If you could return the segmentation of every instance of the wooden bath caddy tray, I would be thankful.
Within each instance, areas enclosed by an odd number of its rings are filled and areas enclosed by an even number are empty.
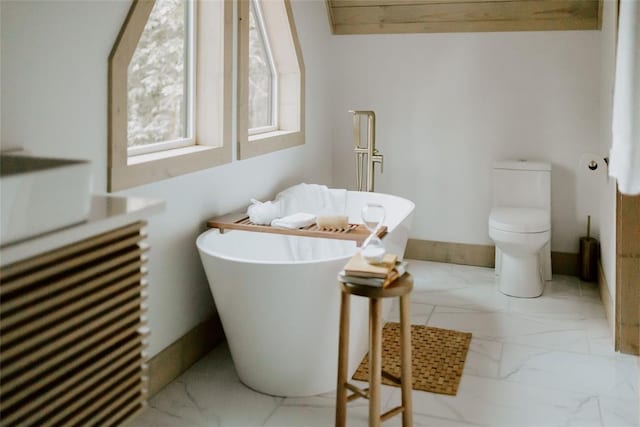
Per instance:
[[[315,224],[299,229],[289,229],[274,227],[267,225],[257,225],[250,222],[247,214],[242,212],[240,213],[233,213],[211,219],[207,223],[208,228],[218,228],[222,234],[227,230],[240,230],[278,234],[325,238],[356,241],[359,247],[370,234],[369,230],[362,224],[350,224],[346,229],[324,229],[320,228]],[[385,236],[387,232],[387,226],[382,226],[378,232],[378,236],[381,238]]]

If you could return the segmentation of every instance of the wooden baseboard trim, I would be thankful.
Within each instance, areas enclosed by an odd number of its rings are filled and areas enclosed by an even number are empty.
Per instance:
[[[602,302],[604,306],[606,318],[611,332],[611,337],[616,337],[615,328],[615,318],[614,303],[609,289],[608,284],[601,261],[602,260],[598,260],[598,282],[600,297]],[[616,346],[616,351],[617,349],[617,343]]]
[[[148,361],[149,389],[149,398],[152,397],[215,347],[218,343],[224,339],[224,334],[219,317],[217,313],[196,326],[180,338],[153,357]]]
[[[405,254],[406,258],[430,261],[487,267],[494,267],[495,254],[495,250],[494,246],[473,244],[457,243],[434,241],[414,239],[409,239]]]
[[[579,257],[577,253],[569,253],[552,251],[551,254],[552,272],[556,274],[579,276],[578,261]]]
[[[486,245],[459,243],[445,242],[414,239],[409,239],[405,254],[406,258],[421,260],[486,267],[493,268],[495,261],[495,247],[492,245]],[[578,254],[559,252],[552,252],[551,256],[553,273],[558,274],[571,275],[578,276]]]

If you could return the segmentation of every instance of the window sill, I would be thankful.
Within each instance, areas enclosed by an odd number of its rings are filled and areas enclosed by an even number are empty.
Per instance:
[[[250,135],[248,136],[248,140],[250,143],[253,142],[266,141],[270,139],[294,134],[298,131],[280,130],[266,132]]]
[[[182,156],[214,149],[218,148],[216,147],[197,145],[192,145],[192,146],[177,148],[150,153],[128,156],[127,161],[127,165],[136,165],[154,161]]]
[[[128,157],[122,166],[113,165],[110,169],[110,192],[122,190],[193,172],[199,171],[231,162],[231,146],[216,147],[201,145],[180,148]]]
[[[277,130],[279,131],[267,132],[249,136],[246,142],[239,141],[241,155],[241,159],[245,159],[304,144],[305,136],[303,131]]]

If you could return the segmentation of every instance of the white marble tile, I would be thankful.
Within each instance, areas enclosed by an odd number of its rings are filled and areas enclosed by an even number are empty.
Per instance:
[[[140,427],[171,426],[178,422],[182,425],[189,426],[205,426],[210,424],[207,415],[190,396],[186,389],[186,384],[180,380],[176,380],[163,389],[158,395],[149,402],[149,407],[144,411],[142,415],[135,419],[132,425]],[[216,419],[215,425],[219,425]]]
[[[476,337],[472,337],[468,353],[466,359],[464,367],[463,375],[468,375],[497,378],[498,376],[503,344],[499,342],[484,340]]]
[[[151,415],[158,418],[158,413],[162,413],[188,425],[209,426],[260,426],[280,404],[284,398],[271,396],[253,391],[238,380],[226,343],[219,346],[189,369],[186,373],[170,384],[150,401]],[[146,414],[139,418],[144,421]]]
[[[336,399],[336,395],[335,390],[331,392],[319,395],[306,397],[290,397],[283,400],[282,405],[287,406],[298,406],[321,407],[326,406],[335,407]],[[388,402],[393,392],[398,387],[388,386],[383,384],[381,387],[381,397],[380,401],[383,406]],[[368,400],[360,398],[349,403],[349,407],[356,406],[368,406]],[[351,379],[349,382],[354,385],[363,389],[368,388],[368,382],[365,382]]]
[[[318,406],[280,405],[273,413],[263,426],[272,427],[330,427],[335,425],[335,407],[325,406]],[[368,407],[364,406],[349,406],[347,410],[347,425],[350,427],[364,427],[368,426]]]
[[[581,297],[591,299],[599,302],[601,300],[599,286],[597,282],[588,282],[580,281],[581,293]]]
[[[493,269],[409,260],[415,284],[412,300],[412,323],[472,332],[473,336],[457,397],[413,391],[415,426],[452,427],[481,425],[495,427],[605,426],[610,427],[638,426],[638,361],[636,357],[615,353],[597,287],[571,276],[555,276],[553,281],[547,283],[543,296],[535,299],[519,299],[504,296],[497,291]],[[236,374],[226,345],[221,345],[151,400],[150,407],[130,424],[138,427],[273,426],[333,426],[335,414],[335,392],[301,398],[279,398],[258,393],[241,384]],[[359,399],[348,403],[348,426],[368,426],[368,401]],[[385,411],[399,404],[400,389],[383,385],[382,405]],[[400,416],[386,422],[384,426],[401,426]],[[391,320],[397,320],[397,309],[392,309]]]
[[[433,310],[435,306],[426,304],[411,302],[410,305],[410,323],[414,325],[426,325],[427,321]],[[399,322],[400,320],[399,305],[398,298],[394,298],[392,308],[387,321],[394,322]]]
[[[477,424],[453,420],[441,417],[436,417],[415,413],[413,413],[413,427],[471,427],[479,425]],[[398,415],[389,420],[384,423],[384,427],[398,427],[402,426],[402,419],[401,415]]]
[[[581,294],[580,280],[572,276],[554,275],[551,281],[547,281],[544,288],[543,297],[564,298],[579,297]]]
[[[335,407],[336,399],[335,392],[321,395],[301,398],[286,398],[265,423],[266,426],[333,426],[335,419]],[[362,399],[357,399],[347,404],[347,426],[368,426],[368,400]],[[380,402],[384,412],[393,393],[399,388],[382,385]],[[365,389],[368,385],[364,382],[351,380],[352,384]]]
[[[127,424],[127,426],[136,427],[175,427],[179,426],[190,427],[203,427],[208,425],[200,419],[195,423],[175,414],[164,412],[160,409],[153,407],[147,407],[147,408]]]
[[[495,286],[495,275],[493,269],[479,267],[440,263],[425,261],[414,260],[408,259],[409,265],[408,270],[414,277],[414,291],[454,290],[471,286]]]
[[[574,426],[578,427],[601,426],[598,399],[583,393],[573,393],[560,390],[549,390],[545,388],[515,383],[488,378],[465,376],[462,380],[456,397],[422,392],[413,392],[414,413],[442,420],[454,425],[509,426]],[[400,393],[395,391],[388,405],[392,406],[400,402]],[[434,426],[440,425],[435,421]]]
[[[636,427],[640,425],[640,401],[626,400],[605,397],[600,399],[600,406],[603,423],[605,426],[626,427]]]
[[[429,320],[428,325],[438,327],[458,330],[472,333],[474,337],[494,341],[522,344],[547,348],[552,348],[589,353],[589,345],[586,332],[580,328],[570,329],[565,329],[551,321],[543,318],[530,317],[508,312],[491,312],[471,310],[465,308],[447,307],[436,306]]]
[[[514,313],[523,314],[533,318],[561,320],[605,319],[605,314],[603,305],[599,302],[565,298],[512,298],[510,305],[509,311]]]
[[[511,344],[504,344],[499,375],[501,379],[515,382],[544,387],[550,390],[557,389],[584,393],[595,396],[605,396],[637,401],[638,397],[637,381],[638,377],[638,370],[634,360],[608,357],[537,348]]]
[[[464,308],[481,311],[504,311],[508,310],[510,301],[508,297],[498,292],[494,286],[480,285],[470,285],[468,286],[446,290],[417,290],[412,292],[411,299],[414,302],[440,306],[444,306]]]

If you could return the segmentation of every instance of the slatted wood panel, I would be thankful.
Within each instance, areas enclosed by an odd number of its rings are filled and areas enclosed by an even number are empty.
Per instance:
[[[212,219],[207,222],[207,226],[211,228],[219,228],[222,234],[226,230],[239,230],[277,234],[291,235],[356,241],[359,247],[367,238],[372,233],[362,224],[349,224],[346,228],[340,229],[327,229],[321,228],[314,224],[298,229],[289,229],[274,227],[267,225],[258,225],[251,222],[245,213],[233,213]],[[380,238],[384,237],[387,232],[387,226],[382,226],[377,233]]]
[[[145,242],[144,222],[138,222],[2,268],[0,274],[0,426],[54,426],[119,425],[141,410],[146,404],[147,387],[145,350],[147,345],[145,261],[148,248]]]
[[[448,32],[538,31],[543,30],[594,30],[600,28],[602,0],[327,0],[333,34],[419,33]]]
[[[617,191],[616,223],[616,291],[615,295],[616,301],[616,320],[615,341],[616,349],[626,354],[640,355],[640,195],[632,196],[624,195]]]

